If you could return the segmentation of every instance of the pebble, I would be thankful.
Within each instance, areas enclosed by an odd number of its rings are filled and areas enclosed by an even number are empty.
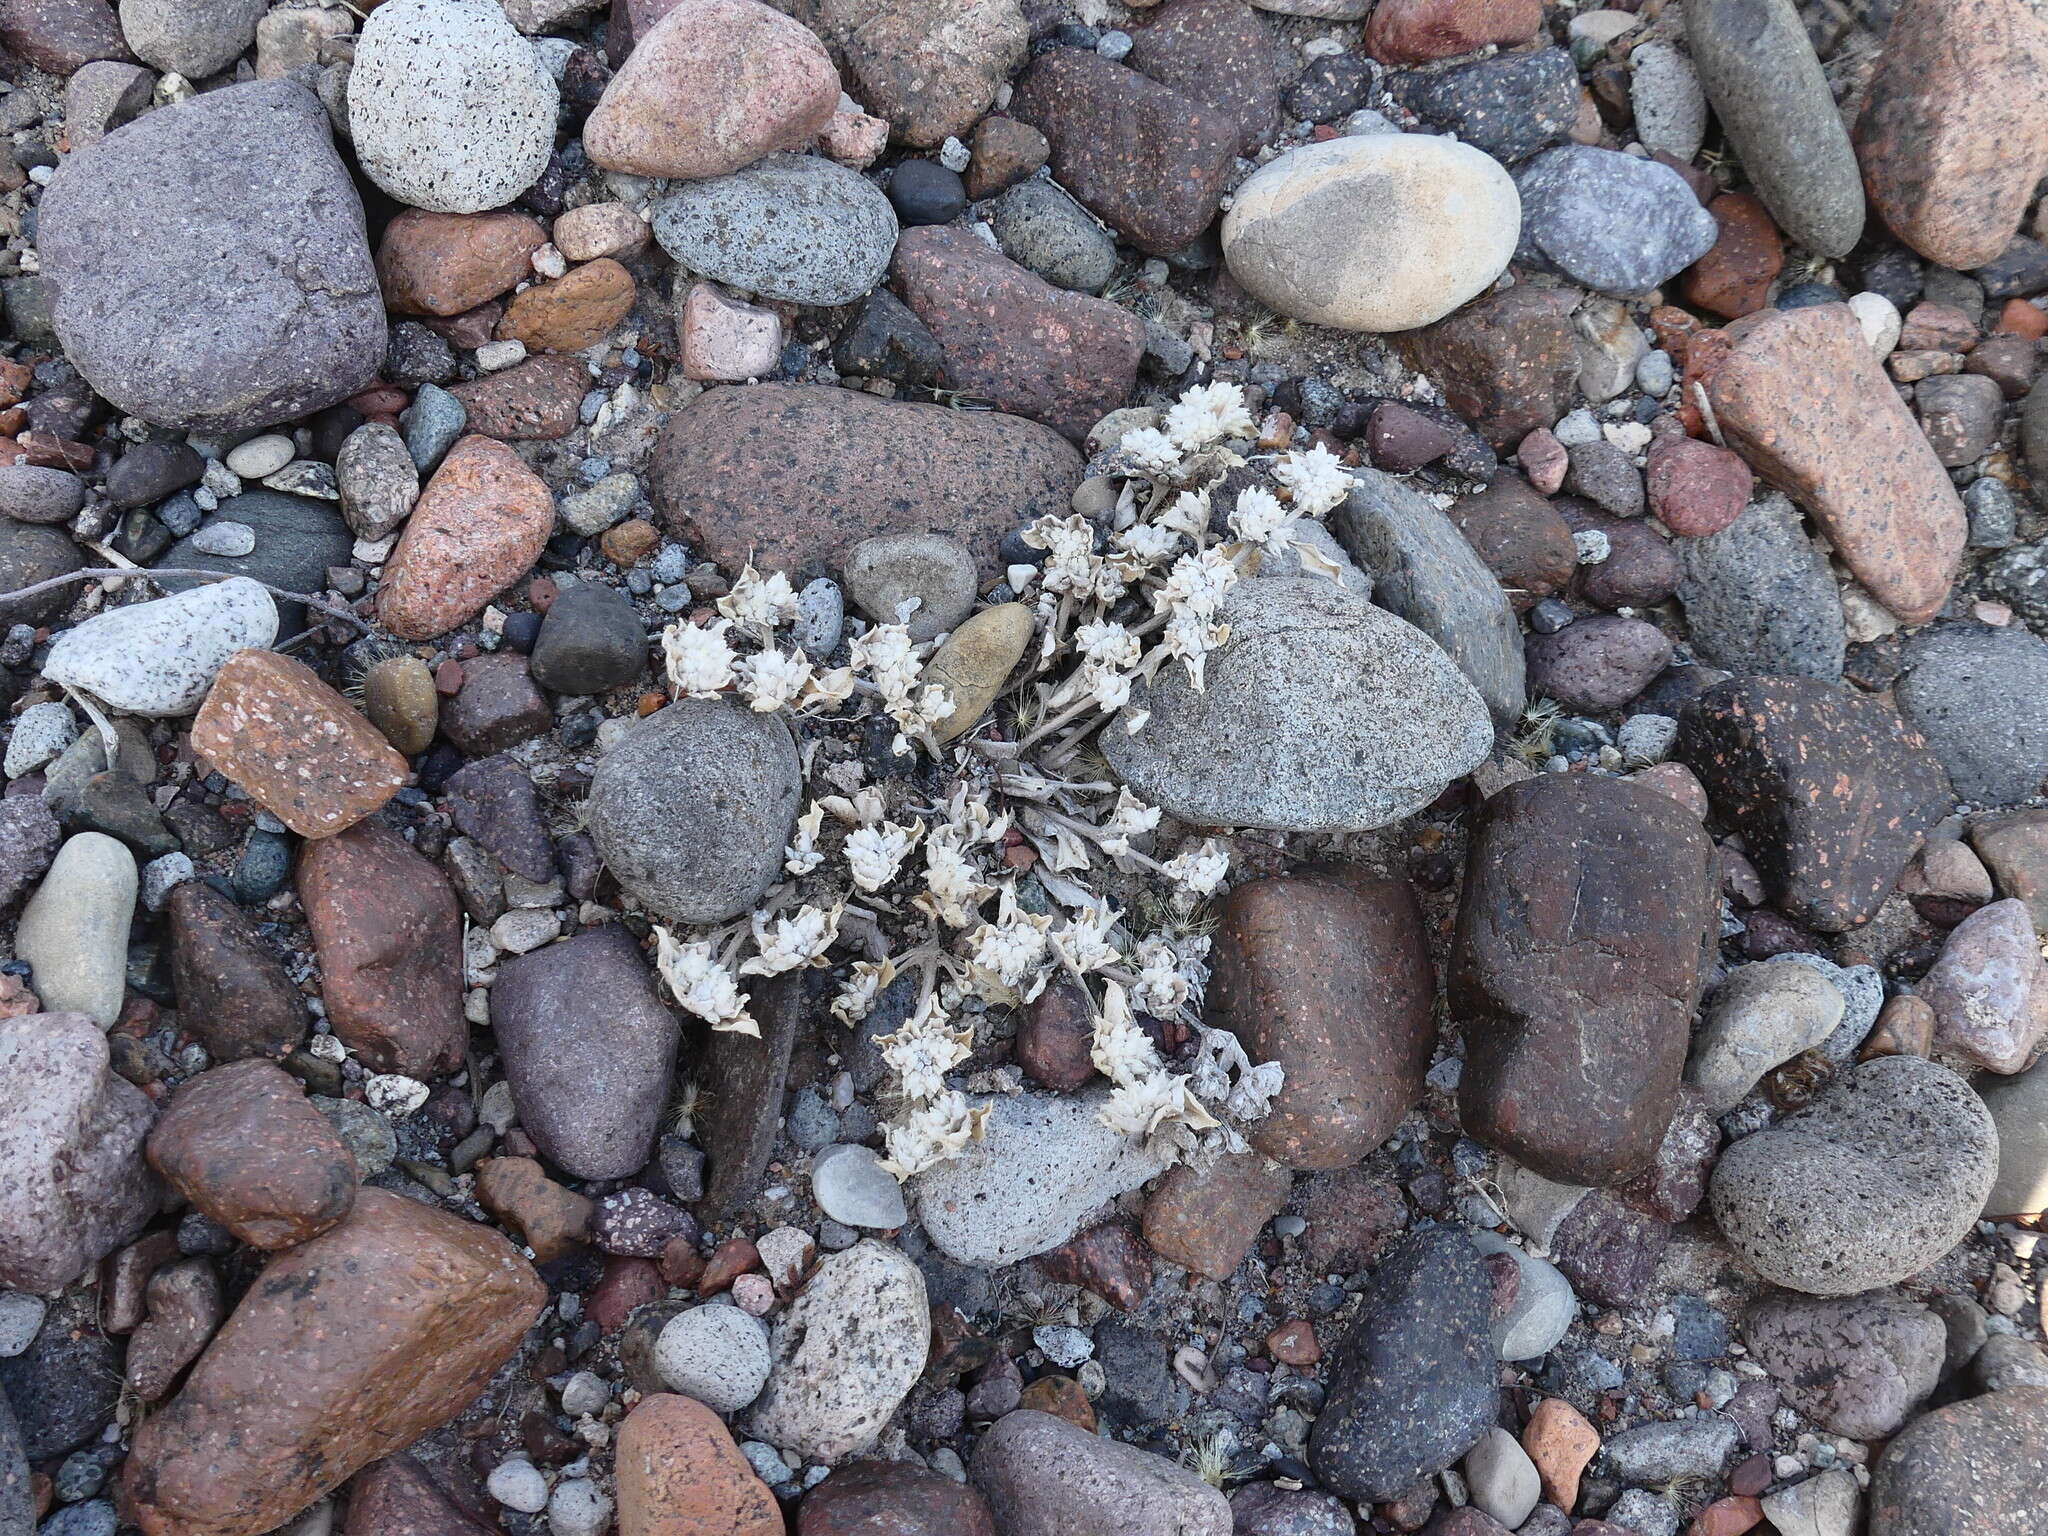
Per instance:
[[[629,600],[616,589],[588,581],[562,591],[547,612],[532,650],[531,673],[535,681],[552,692],[574,696],[597,695],[633,682],[646,670],[647,638],[640,619]]]
[[[1707,253],[1718,237],[1718,226],[1677,173],[1659,163],[1581,144],[1549,150],[1528,162],[1515,176],[1523,211],[1517,260],[1562,274],[1596,291],[1626,296],[1654,289]]]
[[[1707,103],[1700,79],[1689,56],[1671,42],[1651,41],[1638,46],[1628,57],[1631,69],[1630,96],[1638,141],[1652,153],[1662,151],[1681,161],[1692,161],[1704,141],[1708,116]]]
[[[259,480],[282,469],[296,457],[296,449],[292,438],[285,434],[269,433],[249,439],[228,452],[223,461],[228,469],[245,480],[254,479]]]
[[[47,702],[31,706],[15,717],[6,748],[4,770],[6,778],[15,779],[39,770],[59,757],[79,733],[68,706],[58,702]]]
[[[1494,1426],[1465,1455],[1461,1467],[1473,1506],[1512,1530],[1524,1524],[1541,1498],[1540,1480],[1536,1468],[1513,1435],[1506,1430]]]
[[[1731,973],[1719,986],[1694,1045],[1686,1077],[1716,1113],[1733,1108],[1767,1072],[1826,1040],[1842,1020],[1847,1005],[1839,987],[1818,971],[1787,958],[1744,966]]]
[[[783,321],[774,311],[729,299],[710,284],[693,284],[683,307],[680,329],[683,370],[686,377],[701,381],[741,382],[773,375],[778,370],[783,346]]]
[[[945,535],[907,533],[869,538],[853,548],[843,569],[846,594],[856,608],[874,624],[903,623],[902,604],[915,602],[907,620],[912,641],[925,642],[956,629],[973,609],[977,590],[974,555],[958,540]]]
[[[68,837],[21,915],[15,941],[16,954],[35,970],[33,984],[46,1010],[84,1014],[109,1029],[120,1015],[125,990],[129,933],[139,885],[135,856],[119,842],[103,833],[88,831]]]
[[[511,1458],[494,1467],[487,1480],[487,1489],[492,1499],[506,1508],[523,1513],[537,1513],[547,1507],[549,1492],[545,1476],[526,1459]]]
[[[1895,686],[1901,715],[1925,738],[1946,769],[1958,797],[1988,808],[2003,807],[2035,795],[2048,775],[2048,709],[2041,703],[2041,686],[2048,677],[2048,644],[2021,628],[1990,629],[1972,625],[1942,625],[1921,632],[1906,643],[1906,669]]]
[[[1414,64],[1467,54],[1490,44],[1507,47],[1527,41],[1541,26],[1541,6],[1532,0],[1384,0],[1373,10],[1364,33],[1364,46],[1372,58],[1390,64]],[[1294,11],[1303,0],[1292,0],[1291,4],[1267,8]]]
[[[928,1470],[907,1462],[868,1460],[848,1464],[815,1484],[798,1509],[799,1536],[859,1536],[865,1532],[882,1531],[919,1536],[995,1536],[995,1528],[986,1502],[974,1488],[963,1486],[965,1475],[956,1458],[950,1471]],[[935,1465],[947,1453],[943,1451],[933,1457]]]
[[[1855,1475],[1847,1469],[1830,1469],[1762,1497],[1759,1506],[1780,1536],[1853,1536],[1861,1513],[1862,1495]]]
[[[226,70],[255,40],[257,26],[265,7],[256,0],[248,0],[198,11],[161,0],[123,0],[118,7],[122,34],[137,56],[156,69],[199,80]]]
[[[340,511],[356,538],[375,541],[389,537],[410,514],[420,495],[420,468],[397,429],[384,422],[368,422],[350,434],[335,459]]]
[[[559,90],[530,43],[520,37],[501,7],[484,0],[389,0],[391,8],[363,23],[348,82],[348,125],[359,162],[374,184],[405,205],[434,212],[473,213],[499,207],[530,186],[547,166],[552,144]]]
[[[10,1290],[0,1294],[0,1358],[16,1358],[28,1349],[42,1326],[47,1310],[47,1303],[40,1297],[24,1292]]]
[[[2032,1536],[2041,1526],[2040,1488],[2048,1477],[2048,1387],[2014,1387],[1937,1409],[1913,1422],[1887,1445],[1872,1471],[1869,1500],[1870,1536],[1933,1536],[1968,1529],[1972,1521],[2019,1536]]]
[[[1080,293],[1099,294],[1113,278],[1119,265],[1114,238],[1066,192],[1052,182],[1032,179],[1011,188],[993,203],[989,224],[1005,256],[1055,286]]]
[[[1884,1440],[1896,1433],[1934,1390],[1943,1371],[1947,1333],[1935,1314],[1891,1293],[1876,1292],[1832,1299],[1774,1295],[1753,1309],[1743,1323],[1743,1339],[1753,1359],[1773,1376],[1790,1404],[1826,1432],[1859,1440]]]
[[[84,506],[85,486],[77,476],[65,470],[18,464],[0,468],[0,514],[15,521],[37,524],[67,522]]]
[[[976,1446],[968,1468],[970,1482],[986,1499],[1004,1536],[1230,1536],[1234,1520],[1224,1495],[1176,1462],[1090,1431],[1053,1414],[1023,1408],[998,1420]]]
[[[900,1184],[882,1168],[879,1158],[868,1148],[855,1145],[840,1145],[821,1148],[812,1165],[812,1195],[827,1217],[849,1226],[877,1230],[894,1230],[907,1224],[907,1211]]]
[[[1578,1314],[1578,1302],[1571,1284],[1555,1266],[1507,1242],[1495,1232],[1482,1230],[1471,1233],[1472,1241],[1483,1255],[1506,1254],[1515,1264],[1519,1277],[1515,1300],[1505,1312],[1495,1311],[1493,1334],[1496,1353],[1504,1361],[1534,1360],[1546,1355],[1562,1341]]]
[[[1502,55],[1427,74],[1418,73],[1398,80],[1398,97],[1425,122],[1509,165],[1567,137],[1578,113],[1579,80],[1568,52],[1550,48]]]
[[[1980,906],[1949,932],[1938,959],[1920,983],[1917,993],[1935,1011],[1935,1046],[1946,1057],[1958,1057],[1995,1073],[2010,1075],[2029,1067],[2040,1053],[2044,1036],[2048,1036],[2048,969],[2027,903],[2010,898]]]
[[[1033,619],[1029,605],[1008,602],[972,615],[936,650],[924,669],[924,681],[946,688],[953,711],[933,728],[934,739],[944,745],[973,728],[984,717],[1031,642]]]
[[[710,279],[763,297],[819,306],[850,303],[866,294],[882,279],[897,239],[897,221],[885,195],[859,175],[820,158],[775,154],[731,174],[688,183],[654,204],[652,226],[656,240],[677,263]]]
[[[1736,522],[1751,499],[1754,477],[1738,455],[1716,445],[1674,433],[1653,443],[1646,462],[1647,501],[1649,510],[1673,533],[1684,539],[1699,539],[1719,532]]]
[[[555,1485],[547,1505],[549,1529],[556,1536],[603,1536],[611,1527],[615,1501],[598,1484],[586,1478],[564,1478]]]
[[[507,445],[475,434],[456,443],[427,484],[387,564],[377,600],[378,619],[403,639],[425,639],[447,632],[474,617],[494,597],[531,568],[553,530],[555,513],[553,494]]]
[[[751,1468],[750,1461],[711,1409],[687,1397],[656,1393],[643,1398],[619,1427],[616,1454],[619,1536],[693,1536],[710,1530],[728,1536],[782,1536],[787,1529],[773,1495]]]
[[[248,555],[254,550],[256,543],[255,532],[248,525],[224,519],[216,519],[207,523],[192,536],[191,547],[199,553],[230,558]]]
[[[1381,332],[1411,330],[1441,319],[1491,286],[1513,256],[1519,223],[1516,191],[1501,166],[1479,150],[1424,134],[1340,138],[1284,152],[1239,186],[1222,227],[1223,255],[1233,277],[1262,302],[1285,316],[1342,329]]]

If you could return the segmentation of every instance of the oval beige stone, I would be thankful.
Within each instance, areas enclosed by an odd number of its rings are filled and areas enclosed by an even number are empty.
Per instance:
[[[1287,151],[1240,185],[1222,225],[1222,249],[1231,274],[1253,295],[1283,315],[1339,329],[1376,332],[1404,331],[1433,323],[1486,290],[1508,266],[1519,238],[1520,200],[1511,177],[1491,156],[1453,140],[1421,134],[1386,134],[1340,138]]]
[[[992,607],[970,617],[941,645],[924,670],[924,681],[946,688],[953,701],[953,712],[933,730],[935,738],[942,745],[969,731],[989,709],[1030,642],[1033,630],[1032,607],[1015,602]]]
[[[396,750],[410,757],[425,750],[431,742],[438,723],[439,699],[430,670],[421,658],[409,654],[385,659],[371,667],[364,676],[362,692],[366,715]]]

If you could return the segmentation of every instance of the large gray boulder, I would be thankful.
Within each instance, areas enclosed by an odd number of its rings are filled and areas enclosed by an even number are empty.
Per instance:
[[[359,197],[332,143],[327,114],[316,97],[294,81],[274,80],[231,86],[149,114],[65,158],[40,204],[39,250],[44,272],[55,289],[54,326],[66,353],[96,391],[124,411],[163,426],[210,433],[240,432],[296,418],[358,392],[374,378],[387,350],[386,324]]]

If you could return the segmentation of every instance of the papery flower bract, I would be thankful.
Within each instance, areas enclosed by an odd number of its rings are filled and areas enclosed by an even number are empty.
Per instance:
[[[1130,667],[1136,665],[1141,653],[1141,644],[1122,623],[1098,619],[1082,625],[1074,632],[1075,644],[1085,659],[1114,667]]]
[[[725,635],[730,621],[721,619],[702,627],[680,621],[665,628],[662,635],[665,668],[672,688],[679,697],[710,698],[732,685],[734,656]]]
[[[1275,479],[1291,490],[1293,511],[1301,515],[1318,518],[1342,503],[1356,485],[1339,458],[1319,442],[1306,452],[1294,451],[1282,455],[1272,472]]]
[[[1228,519],[1231,530],[1242,541],[1267,549],[1277,548],[1291,540],[1291,528],[1298,517],[1262,487],[1250,487],[1241,492]]]
[[[997,917],[967,935],[968,958],[979,980],[995,984],[991,990],[1016,996],[1029,1003],[1042,990],[1048,951],[1047,931],[1052,921],[1049,915],[1026,913],[1017,904],[1012,883],[1001,888]]]
[[[1129,1084],[1160,1070],[1162,1064],[1152,1040],[1135,1022],[1124,988],[1113,980],[1104,983],[1104,999],[1093,1025],[1091,1044],[1091,1062],[1114,1084]]]
[[[1126,431],[1118,442],[1118,450],[1134,468],[1151,475],[1168,476],[1181,465],[1181,450],[1173,438],[1156,428],[1140,427]]]
[[[857,683],[853,667],[843,667],[821,672],[814,672],[806,681],[797,703],[799,711],[835,708],[848,700],[856,690]]]
[[[1161,810],[1157,807],[1148,806],[1132,794],[1127,787],[1120,787],[1116,804],[1110,815],[1102,824],[1101,829],[1105,835],[1101,845],[1108,852],[1115,855],[1130,852],[1130,839],[1155,829],[1161,818]]]
[[[796,618],[798,611],[798,596],[785,575],[778,571],[764,577],[749,562],[735,580],[729,593],[717,600],[716,609],[726,618],[745,626],[761,630],[771,630]]]
[[[1163,871],[1188,897],[1203,898],[1212,894],[1228,873],[1229,859],[1227,850],[1217,841],[1211,839],[1204,842],[1200,848],[1184,851],[1162,866]]]
[[[1098,708],[1112,713],[1123,708],[1130,698],[1132,689],[1131,676],[1112,667],[1090,662],[1081,670],[1080,677],[1091,699]]]
[[[823,854],[817,848],[816,843],[822,829],[824,806],[814,800],[805,812],[796,820],[794,840],[785,848],[784,870],[792,876],[803,876],[815,870],[823,860]]]
[[[708,1022],[713,1030],[743,1033],[759,1038],[759,1026],[746,1010],[745,1001],[731,973],[719,963],[710,942],[681,942],[667,928],[657,925],[654,930],[657,940],[657,969],[669,986],[678,1006]]]
[[[1196,692],[1204,692],[1206,656],[1226,642],[1229,632],[1228,626],[1211,622],[1205,615],[1177,611],[1169,621],[1161,637],[1160,648],[1184,664],[1192,687]]]
[[[889,1155],[879,1165],[900,1181],[962,1154],[968,1145],[983,1138],[991,1106],[986,1102],[974,1106],[959,1091],[950,1091],[911,1106],[900,1120],[884,1126],[885,1148]]]
[[[800,652],[784,653],[769,648],[738,663],[743,688],[753,712],[767,713],[789,705],[798,697],[812,677],[812,665]]]
[[[1182,491],[1169,506],[1157,516],[1157,526],[1175,534],[1198,539],[1207,531],[1211,514],[1208,490],[1204,489],[1197,491]]]
[[[1153,595],[1154,611],[1172,611],[1207,618],[1212,616],[1239,578],[1239,572],[1229,556],[1217,548],[1182,555],[1176,562],[1167,579]]]
[[[1254,436],[1257,428],[1246,407],[1243,387],[1227,381],[1189,388],[1167,411],[1164,423],[1165,434],[1183,450],[1194,450],[1224,438]]]
[[[880,962],[857,961],[852,965],[850,976],[835,995],[829,1010],[835,1018],[850,1027],[859,1023],[871,1010],[880,992],[892,983],[896,975],[893,959],[885,956]]]
[[[908,1021],[892,1035],[874,1037],[887,1063],[902,1078],[903,1090],[910,1098],[932,1098],[945,1091],[943,1075],[969,1057],[972,1045],[972,1027],[953,1030],[935,997],[928,997]]]
[[[1102,1123],[1121,1134],[1132,1138],[1156,1134],[1168,1121],[1178,1121],[1197,1131],[1215,1127],[1220,1123],[1190,1090],[1185,1077],[1159,1071],[1115,1087],[1099,1117]]]
[[[1191,988],[1178,954],[1164,940],[1154,937],[1140,942],[1136,954],[1140,967],[1132,998],[1134,1005],[1153,1016],[1170,1017],[1189,1001]]]
[[[843,901],[828,910],[804,904],[794,916],[774,918],[772,928],[765,913],[755,912],[750,923],[759,952],[740,966],[740,974],[771,976],[803,967],[825,965],[826,952],[836,939],[844,907]]]
[[[915,899],[915,904],[936,920],[948,927],[965,927],[977,922],[976,907],[994,893],[994,888],[982,882],[974,865],[950,838],[935,834],[925,841],[926,891]]]
[[[902,862],[916,842],[920,829],[916,824],[883,823],[864,825],[849,833],[841,851],[855,885],[866,893],[878,891],[896,878]]]
[[[1059,954],[1076,973],[1083,974],[1117,964],[1120,955],[1108,937],[1116,922],[1116,914],[1104,903],[1098,902],[1083,909],[1052,935],[1051,941]]]
[[[1117,549],[1147,568],[1154,566],[1173,552],[1182,537],[1179,531],[1158,523],[1139,523],[1116,534],[1113,541]]]

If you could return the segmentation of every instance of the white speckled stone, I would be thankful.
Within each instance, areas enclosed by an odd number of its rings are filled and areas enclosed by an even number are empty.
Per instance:
[[[31,706],[16,717],[5,751],[4,774],[10,780],[35,771],[54,761],[77,736],[76,724],[66,704],[52,701]]]
[[[75,1012],[90,1016],[105,1030],[118,1019],[124,995],[129,931],[138,892],[138,874],[133,854],[118,840],[99,832],[81,832],[66,841],[19,920],[15,946],[17,955],[33,968],[32,986],[49,1012]]]
[[[495,0],[386,0],[363,26],[349,83],[349,122],[358,160],[375,184],[401,202],[434,212],[471,213],[503,206],[534,182],[549,161],[555,129],[559,90],[532,44],[520,35]]]
[[[238,577],[156,600],[107,611],[60,635],[51,648],[42,673],[48,680],[83,691],[114,710],[153,717],[179,716],[198,708],[220,667],[239,649],[268,647],[276,638],[278,619],[275,602],[260,583]]]
[[[812,1171],[813,1197],[827,1216],[846,1225],[874,1229],[900,1229],[908,1219],[900,1183],[883,1168],[874,1151],[856,1144],[825,1147],[816,1157]]]
[[[654,1368],[670,1389],[701,1402],[722,1414],[734,1413],[755,1401],[767,1379],[773,1362],[767,1326],[735,1305],[716,1304],[697,1307],[677,1315],[664,1326],[654,1349]]]

